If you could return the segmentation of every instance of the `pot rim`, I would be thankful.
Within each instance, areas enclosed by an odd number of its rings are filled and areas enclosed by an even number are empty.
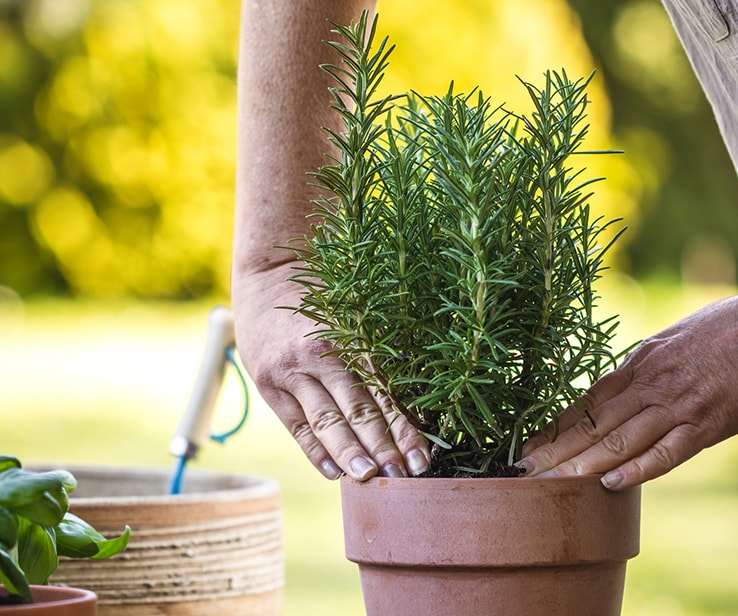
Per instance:
[[[31,613],[41,605],[45,608],[74,605],[88,603],[92,601],[96,602],[98,597],[96,593],[88,589],[69,586],[41,585],[32,585],[30,586],[34,599],[33,603],[0,606],[0,614],[7,608],[12,608],[14,612],[21,613],[27,612]]]
[[[375,476],[362,482],[357,481],[346,475],[341,476],[341,483],[371,486],[384,485],[396,482],[404,482],[407,486],[418,485],[424,485],[430,488],[430,482],[434,483],[434,488],[448,484],[480,484],[493,485],[497,484],[507,486],[512,482],[521,481],[528,485],[557,482],[561,484],[586,484],[600,482],[603,473],[596,474],[585,474],[573,476],[538,477],[527,477],[523,475],[516,477],[394,477]]]
[[[483,566],[521,567],[556,562],[564,553],[571,564],[627,560],[638,554],[640,518],[640,486],[615,492],[607,490],[601,483],[598,475],[571,477],[529,478],[374,478],[362,483],[342,478],[341,488],[346,556],[352,561],[366,564],[391,563],[406,566],[421,566],[430,562],[468,567]]]
[[[256,475],[233,473],[223,471],[199,469],[187,469],[185,483],[185,491],[179,494],[169,494],[164,491],[156,494],[147,493],[94,496],[84,496],[75,491],[70,496],[71,504],[99,505],[103,506],[117,503],[129,505],[142,505],[193,504],[202,502],[204,496],[211,495],[217,492],[221,502],[230,500],[237,501],[246,496],[253,498],[280,494],[279,483],[274,479]],[[72,473],[81,484],[86,477],[94,476],[98,479],[104,475],[108,475],[111,481],[116,479],[139,480],[143,486],[154,480],[166,486],[173,472],[173,467],[153,466],[141,466],[78,464],[54,463],[34,463],[28,467],[41,470],[65,469]],[[204,483],[212,479],[226,480],[227,484],[207,489],[188,489],[188,480]]]

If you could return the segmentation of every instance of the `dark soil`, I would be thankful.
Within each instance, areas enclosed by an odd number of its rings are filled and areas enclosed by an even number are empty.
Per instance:
[[[460,468],[452,464],[434,461],[429,470],[418,476],[422,477],[441,478],[495,478],[518,477],[525,473],[525,469],[499,462],[493,462],[487,470],[483,472]]]
[[[23,604],[27,601],[22,597],[18,595],[10,594],[0,594],[0,606],[5,605],[14,605]]]

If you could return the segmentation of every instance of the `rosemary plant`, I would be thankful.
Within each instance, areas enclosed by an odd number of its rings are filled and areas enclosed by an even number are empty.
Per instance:
[[[376,96],[392,50],[386,38],[374,46],[376,26],[364,14],[357,24],[334,27],[339,40],[328,43],[341,61],[322,68],[335,80],[332,106],[342,119],[343,131],[327,131],[338,154],[313,175],[322,195],[316,202],[311,235],[295,249],[303,265],[292,278],[305,286],[299,311],[317,322],[315,336],[330,341],[336,354],[374,391],[411,419],[433,444],[434,465],[453,475],[459,471],[488,474],[492,466],[508,465],[519,458],[524,439],[543,422],[556,421],[558,411],[580,399],[582,391],[614,361],[608,342],[616,325],[614,317],[597,323],[592,315],[596,297],[592,285],[602,274],[603,256],[614,240],[597,247],[611,221],[592,220],[589,204],[591,180],[583,179],[583,169],[572,168],[571,157],[579,153],[586,134],[587,80],[571,81],[564,72],[547,72],[542,88],[520,80],[532,100],[532,114],[519,115],[494,104],[478,90],[465,94],[455,93],[453,84],[443,96]]]

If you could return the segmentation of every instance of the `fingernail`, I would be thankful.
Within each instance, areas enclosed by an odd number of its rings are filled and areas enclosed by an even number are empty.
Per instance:
[[[514,466],[522,470],[524,474],[529,475],[535,470],[535,466],[532,460],[528,458],[524,458],[514,464]]]
[[[405,477],[407,476],[405,472],[398,466],[392,463],[388,463],[382,468],[382,472],[383,476],[388,477],[395,477],[393,478]]]
[[[350,463],[351,477],[358,481],[364,481],[375,475],[378,469],[374,462],[367,458],[360,456],[353,459]]]
[[[428,470],[429,462],[425,454],[420,449],[413,449],[407,454],[406,459],[408,468],[413,476],[416,476],[421,474]]]
[[[341,477],[343,472],[339,466],[331,459],[328,459],[323,461],[320,465],[320,469],[323,475],[327,478],[331,480],[335,480]]]
[[[615,488],[622,483],[624,478],[622,473],[620,470],[616,469],[605,474],[600,480],[604,487],[611,490]]]

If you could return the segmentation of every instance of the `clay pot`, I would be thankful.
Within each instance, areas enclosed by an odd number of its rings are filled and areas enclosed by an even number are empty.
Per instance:
[[[284,581],[283,524],[279,488],[274,481],[256,477],[187,471],[182,495],[168,495],[169,470],[68,467],[78,481],[78,489],[72,494],[70,511],[83,518],[106,536],[119,534],[127,523],[132,530],[128,549],[106,560],[62,559],[52,582],[90,588],[98,594],[99,616],[211,616],[219,614],[237,614],[241,616],[276,616],[282,613]]]
[[[5,616],[94,616],[98,614],[96,607],[96,594],[90,591],[78,588],[46,586],[31,586],[31,592],[33,599],[33,603],[16,605],[0,605],[0,615]]]
[[[609,493],[596,476],[572,478],[462,479],[420,478],[395,479],[375,478],[362,484],[346,478],[341,479],[346,556],[359,565],[367,616],[615,616],[620,615],[627,559],[634,557],[639,551],[640,488]]]

